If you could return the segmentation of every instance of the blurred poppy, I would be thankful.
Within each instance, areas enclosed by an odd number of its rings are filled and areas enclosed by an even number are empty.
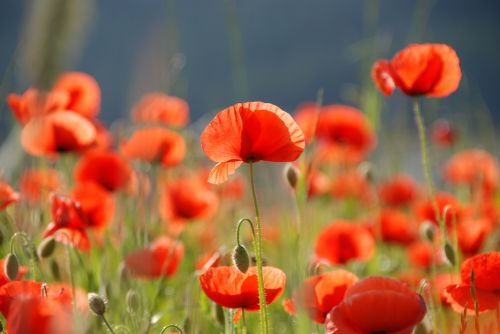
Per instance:
[[[165,166],[174,166],[179,164],[184,159],[186,152],[186,146],[184,138],[180,135],[172,131],[159,127],[150,127],[137,130],[133,133],[130,139],[122,143],[121,147],[121,151],[123,155],[129,158],[152,162],[159,162]]]
[[[466,259],[462,264],[461,269],[461,282],[458,284],[453,284],[448,286],[445,291],[445,295],[447,300],[455,311],[462,313],[465,307],[474,313],[475,304],[471,291],[472,280],[471,282],[472,270],[474,273],[474,283],[477,303],[479,312],[483,312],[497,309],[500,302],[500,252],[489,252]]]
[[[467,185],[473,188],[478,187],[486,191],[490,191],[497,187],[499,179],[499,167],[497,159],[494,156],[483,150],[477,149],[471,149],[469,150],[465,150],[454,155],[451,159],[447,161],[443,169],[443,178],[449,183],[455,185]]]
[[[294,296],[295,303],[305,308],[310,319],[318,323],[324,323],[326,316],[331,309],[342,301],[346,290],[358,280],[357,276],[352,273],[345,270],[340,269],[334,271],[312,276],[305,279]]]
[[[217,212],[219,201],[215,193],[206,187],[202,182],[195,178],[182,177],[177,179],[166,185],[160,199],[159,206],[160,215],[165,220],[174,224],[185,223],[191,220],[204,219],[210,218]]]
[[[255,311],[259,310],[259,298],[257,276],[257,267],[250,267],[246,273],[242,273],[234,266],[211,267],[199,277],[201,288],[210,299],[219,305],[228,308],[240,308],[249,311]],[[266,303],[270,304],[276,300],[282,293],[285,287],[286,277],[284,272],[277,268],[266,266],[263,269],[263,277]]]
[[[115,202],[112,194],[107,191],[97,184],[92,182],[84,182],[76,185],[71,194],[72,198],[79,203],[80,208],[85,218],[85,226],[92,228],[102,228],[112,220],[115,209]]]
[[[407,95],[414,96],[424,95],[430,97],[446,97],[452,93],[457,89],[461,79],[461,71],[457,54],[450,46],[443,44],[412,44],[407,47],[396,54],[390,61],[386,60],[379,60],[373,65],[372,72],[372,78],[381,92],[386,95],[391,95],[396,88],[398,88]]]
[[[288,162],[296,160],[304,149],[304,136],[301,130],[290,115],[276,106],[268,103],[256,102],[245,102],[236,104],[218,113],[214,119],[210,122],[201,135],[201,142],[202,148],[206,155],[218,164],[211,171],[209,177],[209,183],[219,184],[225,182],[229,176],[244,162],[270,161],[275,162]]]
[[[431,131],[431,139],[434,144],[438,146],[445,147],[451,146],[456,142],[458,138],[458,134],[456,130],[452,126],[449,121],[443,119],[439,119],[432,124]]]
[[[414,327],[425,317],[426,307],[422,297],[409,288],[403,282],[387,277],[368,277],[351,286],[346,292],[343,301],[331,310],[326,319],[325,326],[327,334],[339,333],[360,334],[380,333],[397,334],[411,334]]]
[[[7,103],[11,109],[14,116],[21,125],[25,125],[33,118],[37,116],[41,116],[50,112],[61,110],[65,110],[69,100],[69,96],[64,92],[56,92],[52,91],[48,92],[44,92],[34,88],[30,88],[21,95],[13,94],[9,94],[7,98]]]
[[[478,218],[474,219],[466,219],[461,221],[457,226],[456,234],[457,232],[458,245],[462,253],[469,256],[477,253],[481,248],[486,239],[493,229],[494,226],[490,220],[486,218]]]
[[[368,260],[375,253],[375,241],[372,235],[365,227],[343,220],[337,220],[323,229],[318,236],[316,241],[315,252],[316,256],[320,259],[325,259],[334,264],[343,264],[353,260]]]
[[[417,241],[413,243],[406,249],[409,263],[413,266],[416,267],[428,269],[432,266],[433,261],[436,261],[436,264],[443,263],[444,259],[442,254],[434,248],[432,244],[426,241]]]
[[[381,236],[384,241],[398,243],[403,245],[407,245],[416,239],[417,234],[417,230],[411,219],[405,214],[396,210],[387,208],[381,210],[379,216],[379,220]]]
[[[360,202],[367,205],[371,204],[375,198],[375,193],[373,187],[361,173],[357,170],[348,170],[338,174],[333,178],[331,186],[331,194],[336,199],[355,199]]]
[[[155,279],[164,276],[170,277],[176,273],[184,254],[184,247],[182,242],[171,239],[165,235],[156,239],[146,248],[137,250],[125,256],[124,260],[127,268],[131,274],[135,277],[147,279]]]
[[[415,211],[416,215],[420,222],[429,221],[435,224],[435,225],[439,225],[439,219],[444,218],[447,227],[452,227],[453,221],[459,222],[463,215],[462,207],[457,199],[453,195],[444,192],[436,193],[435,200],[438,208],[439,216],[440,217],[436,216],[436,211],[433,204],[431,200],[428,199],[420,202],[415,205]],[[445,209],[446,211],[446,217],[445,214]]]
[[[20,195],[12,189],[10,185],[5,182],[1,181],[0,182],[0,211],[3,210],[10,205],[20,200]]]
[[[398,207],[411,205],[419,196],[419,186],[411,176],[400,174],[392,177],[379,185],[378,189],[379,199],[383,205]]]
[[[330,180],[326,174],[316,169],[312,169],[307,177],[308,183],[308,196],[310,197],[319,196],[328,193],[331,188],[331,184]]]
[[[144,95],[138,103],[134,107],[132,113],[133,120],[138,123],[159,123],[177,127],[182,127],[186,125],[189,119],[189,107],[186,101],[180,98],[157,92]]]
[[[23,171],[20,180],[20,190],[22,197],[32,204],[37,203],[47,198],[50,193],[58,190],[61,186],[61,181],[57,171],[54,169],[28,169]]]
[[[59,76],[53,87],[53,92],[63,92],[69,95],[69,100],[65,108],[66,109],[71,110],[87,118],[94,118],[99,113],[101,98],[101,94],[99,86],[96,80],[88,74],[81,72],[66,72]]]
[[[107,190],[113,192],[125,188],[131,179],[132,175],[132,167],[121,156],[114,152],[106,152],[92,151],[83,156],[79,161],[75,168],[74,177],[77,182],[95,182]]]
[[[84,149],[93,143],[96,138],[96,130],[93,124],[89,120],[74,112],[63,110],[58,110],[45,115],[34,117],[23,127],[21,134],[21,143],[25,151],[31,155],[38,156],[54,157],[59,153],[76,152]]]
[[[28,271],[26,267],[24,266],[20,266],[18,270],[18,273],[15,280],[22,280],[24,276]],[[0,270],[0,286],[2,286],[7,283],[10,282],[9,278],[8,278],[3,270]],[[4,267],[5,260],[4,259],[0,259],[0,268],[2,268],[3,269]]]
[[[442,272],[437,274],[435,280],[432,281],[439,295],[439,300],[440,298],[441,303],[447,306],[451,306],[447,299],[446,288],[450,285],[456,284],[460,282],[460,278],[459,274],[455,273]]]
[[[315,134],[319,143],[318,154],[318,158],[343,163],[356,163],[362,161],[375,147],[377,141],[373,130],[367,119],[362,112],[355,108],[343,105],[330,105],[322,107],[318,117],[317,108],[315,105],[311,105],[307,108],[300,108],[296,115],[297,123],[309,136],[315,131],[307,130],[314,124],[316,124]]]

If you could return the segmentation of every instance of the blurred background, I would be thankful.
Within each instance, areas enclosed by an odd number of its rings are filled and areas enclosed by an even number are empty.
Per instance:
[[[84,71],[96,77],[103,92],[101,118],[108,125],[116,119],[128,118],[131,107],[146,91],[161,91],[184,98],[190,103],[192,121],[242,100],[265,100],[292,112],[301,102],[316,100],[319,89],[324,89],[324,103],[344,103],[357,106],[369,114],[374,123],[399,121],[406,122],[386,111],[408,108],[401,95],[386,100],[376,92],[370,78],[370,67],[375,59],[391,56],[410,42],[441,42],[451,45],[460,56],[464,77],[459,91],[447,99],[429,103],[429,109],[440,115],[478,115],[476,124],[492,126],[500,120],[500,98],[498,92],[500,73],[500,1],[484,0],[479,3],[468,0],[423,0],[411,1],[389,0],[365,0],[337,1],[320,0],[300,1],[295,0],[255,1],[220,0],[211,1],[137,0],[104,1],[30,0],[2,0],[0,4],[0,52],[1,100],[10,92],[22,92],[30,86],[49,87],[59,72],[67,70]],[[3,101],[0,118],[1,142],[13,122],[9,110]]]

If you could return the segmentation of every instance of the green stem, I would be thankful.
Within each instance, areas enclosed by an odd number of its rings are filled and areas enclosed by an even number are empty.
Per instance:
[[[244,222],[248,222],[251,228],[253,238],[254,242],[256,240],[256,236],[253,224],[251,220],[247,218],[243,218],[238,221],[236,235],[237,245],[240,246],[241,246],[240,239],[240,230],[241,226]]]
[[[14,254],[14,241],[20,237],[23,241],[24,243],[23,247],[28,248],[29,260],[32,273],[34,282],[35,281],[37,281],[37,270],[36,265],[33,254],[33,250],[34,248],[30,238],[29,237],[25,232],[17,232],[11,237],[10,242],[10,253]]]
[[[101,315],[101,319],[102,319],[106,326],[112,334],[116,334],[115,333],[113,329],[107,320],[104,315]]]
[[[243,326],[242,330],[242,334],[246,334],[247,332],[247,327],[246,320],[245,311],[246,310],[242,309],[242,326]]]
[[[257,265],[258,279],[259,301],[260,310],[259,312],[261,327],[261,334],[267,334],[269,331],[267,308],[265,292],[264,288],[264,284],[262,264],[262,233],[260,220],[260,216],[256,194],[255,187],[254,175],[253,170],[253,162],[250,162],[249,165],[250,176],[250,180],[254,205],[255,209],[257,228],[257,237],[255,243],[256,259]]]

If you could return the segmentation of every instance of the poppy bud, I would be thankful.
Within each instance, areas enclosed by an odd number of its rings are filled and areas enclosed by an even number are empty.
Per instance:
[[[88,293],[88,302],[90,310],[94,313],[99,316],[103,316],[106,310],[106,306],[104,301],[102,297],[95,293]]]
[[[299,171],[296,167],[291,164],[287,164],[284,169],[284,176],[286,180],[286,181],[292,189],[295,189],[297,185],[299,177]]]
[[[250,263],[250,259],[248,253],[246,249],[243,245],[237,245],[234,249],[233,251],[232,258],[234,264],[240,272],[245,273],[246,273],[249,267]]]
[[[9,253],[6,258],[6,259],[4,263],[4,272],[7,277],[10,281],[15,280],[18,274],[19,267],[19,263],[17,258],[14,253]]]
[[[371,182],[370,183],[374,181],[374,165],[369,162],[362,162],[358,167],[358,171],[363,178],[369,182]]]
[[[436,234],[436,226],[432,223],[428,221],[426,221],[421,225],[420,230],[421,237],[425,240],[430,241],[428,242],[433,242],[434,239]]]
[[[51,256],[55,250],[56,244],[55,238],[51,236],[43,240],[39,245],[37,249],[38,256],[41,258],[47,258]]]
[[[444,250],[446,258],[452,266],[456,264],[456,257],[454,249],[448,241],[446,241],[444,246]]]
[[[140,302],[138,293],[134,290],[130,290],[127,292],[126,299],[128,311],[130,313],[137,313],[137,310],[138,312]]]

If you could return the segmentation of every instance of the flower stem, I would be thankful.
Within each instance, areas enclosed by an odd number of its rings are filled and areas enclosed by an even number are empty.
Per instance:
[[[255,187],[254,175],[253,170],[253,162],[249,162],[250,180],[252,192],[252,195],[254,204],[256,217],[256,226],[257,224],[256,233],[256,257],[258,277],[259,303],[260,309],[259,313],[261,326],[261,334],[267,334],[269,331],[268,317],[267,310],[266,297],[265,295],[263,273],[262,264],[262,233],[260,220],[260,216],[256,194]]]
[[[104,322],[106,326],[112,334],[116,334],[115,333],[113,329],[107,320],[104,315],[102,315],[100,316],[103,321]]]

